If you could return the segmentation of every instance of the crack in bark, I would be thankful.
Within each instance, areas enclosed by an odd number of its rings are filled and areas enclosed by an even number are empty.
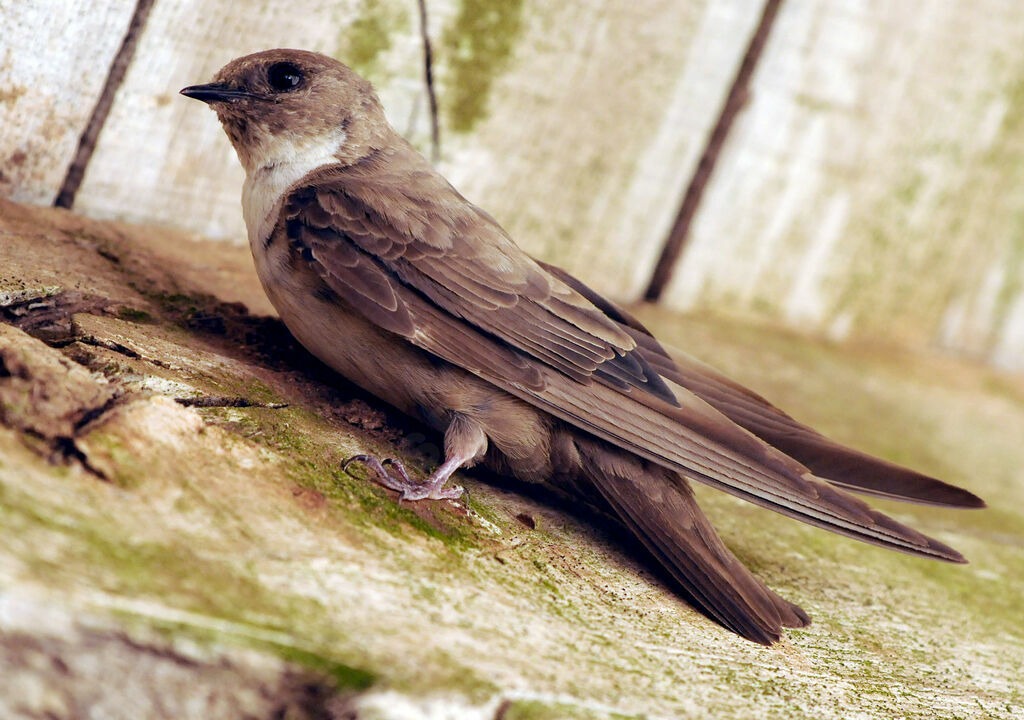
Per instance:
[[[175,367],[163,361],[142,355],[129,347],[115,341],[98,338],[90,335],[82,335],[74,338],[77,342],[95,347],[101,347],[134,359],[139,359],[165,369],[171,370],[175,370]]]
[[[76,340],[71,317],[77,313],[92,313],[107,314],[114,304],[109,298],[76,291],[59,290],[52,294],[27,298],[21,301],[9,303],[0,308],[0,319],[53,346],[65,345]]]
[[[84,415],[75,422],[73,431],[74,433],[73,437],[77,437],[82,430],[90,423],[100,418],[109,411],[122,402],[125,398],[126,394],[119,390],[115,390],[116,394],[100,406],[92,409],[83,414]]]

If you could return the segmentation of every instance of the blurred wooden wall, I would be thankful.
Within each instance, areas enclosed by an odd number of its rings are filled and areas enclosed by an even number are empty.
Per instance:
[[[784,0],[752,80],[750,99],[729,133],[663,302],[671,307],[751,314],[839,338],[859,335],[945,348],[1024,369],[1024,6],[1017,0],[904,0]],[[427,0],[441,111],[442,169],[465,194],[495,215],[527,250],[566,266],[596,287],[627,301],[641,295],[762,11],[765,0]],[[233,0],[155,0],[75,198],[76,212],[172,226],[235,242],[245,242],[239,204],[242,173],[211,112],[177,95],[179,87],[208,80],[228,59],[271,46],[317,49],[347,62],[376,82],[393,123],[422,149],[430,148],[417,0]],[[53,203],[136,6],[134,0],[0,0],[0,193],[26,202]]]

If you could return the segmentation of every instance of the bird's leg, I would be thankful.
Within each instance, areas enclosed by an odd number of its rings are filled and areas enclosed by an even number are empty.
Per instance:
[[[487,439],[482,427],[476,422],[460,414],[455,414],[445,434],[446,460],[422,483],[417,483],[410,478],[402,463],[394,459],[381,460],[371,455],[356,455],[346,460],[342,467],[343,471],[353,462],[362,462],[375,473],[380,484],[401,493],[401,500],[444,499],[458,499],[464,491],[460,486],[444,487],[449,478],[455,471],[480,459],[486,451]],[[391,465],[395,474],[389,473],[385,465]]]

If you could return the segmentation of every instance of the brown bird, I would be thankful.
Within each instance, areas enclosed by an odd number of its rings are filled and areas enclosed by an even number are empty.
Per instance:
[[[180,91],[213,106],[246,172],[242,205],[256,267],[267,295],[294,336],[319,359],[376,396],[444,433],[445,461],[424,483],[414,483],[397,462],[390,471],[376,458],[361,456],[388,486],[410,499],[459,497],[462,489],[445,485],[453,471],[479,463],[527,482],[548,483],[603,504],[645,545],[701,610],[734,632],[765,645],[780,639],[782,627],[801,627],[810,622],[803,610],[773,593],[730,553],[696,503],[688,482],[691,478],[802,521],[867,542],[926,557],[964,563],[957,551],[895,521],[834,486],[896,499],[958,507],[982,507],[985,503],[967,491],[839,445],[789,417],[757,395],[692,359],[669,354],[638,321],[561,269],[537,261],[520,249],[490,215],[470,203],[388,124],[372,85],[347,67],[321,54],[279,48],[235,59],[212,82]]]

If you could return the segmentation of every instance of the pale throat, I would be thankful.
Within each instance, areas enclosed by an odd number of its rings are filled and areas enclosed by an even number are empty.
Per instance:
[[[340,127],[335,130],[313,138],[305,137],[298,143],[285,138],[277,139],[272,146],[257,154],[244,159],[239,155],[246,172],[246,177],[242,191],[243,216],[247,227],[250,244],[254,249],[268,236],[275,226],[285,192],[311,172],[321,167],[337,163],[339,150],[344,146],[347,136],[344,130]]]

